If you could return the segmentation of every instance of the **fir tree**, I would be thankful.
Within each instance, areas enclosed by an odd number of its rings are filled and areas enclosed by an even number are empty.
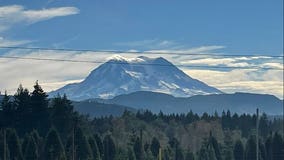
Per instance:
[[[222,160],[221,154],[220,151],[219,145],[215,137],[213,136],[211,131],[210,130],[209,143],[209,144],[213,146],[215,153],[216,159],[218,160]]]
[[[92,156],[92,152],[89,144],[85,135],[84,134],[84,133],[81,128],[78,128],[75,133],[75,143],[76,155],[76,159],[81,159],[88,160],[93,158]]]
[[[171,160],[171,153],[170,148],[167,147],[167,148],[163,150],[163,159],[166,160]]]
[[[208,159],[213,160],[217,160],[215,153],[215,152],[214,148],[212,144],[210,144],[207,146],[208,158]]]
[[[152,140],[150,148],[152,153],[154,157],[157,157],[159,153],[160,145],[159,141],[155,136]]]
[[[23,134],[31,131],[33,127],[32,125],[31,125],[33,121],[31,113],[32,113],[31,104],[31,100],[30,95],[28,89],[25,89],[20,85],[15,95],[14,96],[14,104],[17,109],[16,126],[17,127],[20,134],[20,135],[24,135]]]
[[[2,119],[2,123],[3,127],[7,127],[6,128],[10,127],[14,127],[14,121],[15,113],[14,115],[15,111],[14,106],[11,100],[10,99],[9,95],[8,97],[6,90],[3,98],[1,102],[1,106],[2,112],[3,117],[1,117]]]
[[[194,155],[191,151],[187,151],[185,156],[185,160],[194,160]]]
[[[105,136],[105,137],[103,141],[104,151],[103,160],[113,160],[115,158],[116,150],[114,142],[110,135],[109,135]]]
[[[60,137],[59,138],[58,134],[55,129],[52,128],[47,135],[45,142],[44,151],[45,156],[43,157],[47,160],[66,160],[65,153]]]
[[[127,151],[127,156],[128,160],[136,160],[135,155],[132,149],[130,148],[128,148]]]
[[[25,148],[25,152],[24,156],[26,160],[37,160],[39,159],[39,155],[37,146],[33,137],[31,136],[28,137],[27,147]]]
[[[4,159],[4,155],[5,156],[7,160],[11,159],[10,158],[10,153],[9,148],[7,142],[7,130],[3,128],[0,130],[0,160],[3,160]],[[3,144],[5,144],[4,141],[5,139],[6,141],[6,145]],[[5,135],[6,137],[3,136]]]
[[[284,158],[284,149],[283,144],[284,146],[283,140],[281,136],[281,135],[276,132],[273,137],[272,144],[272,156],[273,160],[283,160]]]
[[[8,130],[7,131],[7,143],[9,151],[11,151],[10,154],[10,159],[15,160],[22,160],[23,158],[21,147],[19,140],[19,138],[17,134],[15,129],[10,129]]]
[[[245,160],[256,160],[256,142],[255,137],[251,136],[250,137],[247,142],[246,145],[245,156]]]
[[[198,160],[210,160],[209,157],[209,156],[206,145],[203,144],[198,154]]]
[[[142,154],[143,151],[141,142],[140,138],[136,137],[135,140],[133,147],[133,148],[135,155],[136,159],[138,160],[142,160],[142,156],[143,152]]]
[[[265,142],[265,146],[267,157],[266,155],[267,160],[273,160],[272,144],[272,135],[270,134],[266,140]]]
[[[62,98],[60,95],[58,95],[53,99],[52,100],[51,106],[52,110],[52,115],[51,113],[52,122],[56,129],[57,129],[61,136],[65,135],[71,131],[72,130],[73,108],[72,103],[71,101],[67,99],[66,95],[65,94]]]
[[[232,160],[233,158],[233,142],[232,138],[230,134],[232,132],[228,131],[225,131],[224,143],[225,145],[223,153],[224,157],[224,160]],[[228,111],[226,117],[227,115],[228,120],[230,117],[230,112]]]
[[[34,90],[31,95],[31,101],[33,116],[34,127],[38,129],[38,130],[41,135],[45,135],[47,132],[49,127],[49,123],[48,104],[48,100],[47,98],[48,96],[41,87],[38,83],[38,80],[34,86]]]
[[[234,159],[237,160],[244,160],[244,147],[241,141],[239,140],[237,141],[236,142],[234,148],[234,152],[233,150],[234,155]]]
[[[183,152],[180,146],[177,146],[175,150],[175,160],[183,160],[184,159]]]
[[[104,156],[103,155],[103,144],[101,139],[99,135],[97,134],[95,134],[94,137],[95,140],[98,148],[99,154],[100,152],[100,157]]]
[[[92,151],[88,142],[88,141],[81,128],[76,128],[74,134],[72,133],[67,140],[66,147],[65,146],[66,155],[67,159],[73,159],[73,155],[75,155],[74,159],[81,159],[88,160],[93,159],[93,156]],[[73,145],[74,143],[74,147]]]
[[[93,137],[89,137],[88,140],[89,143],[92,151],[93,157],[94,160],[100,160],[100,153],[96,142],[94,138]]]

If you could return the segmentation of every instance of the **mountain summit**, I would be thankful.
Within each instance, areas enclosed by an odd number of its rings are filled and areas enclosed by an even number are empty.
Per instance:
[[[51,96],[58,94],[66,94],[71,100],[80,100],[92,98],[111,98],[118,95],[139,91],[150,91],[166,93],[179,97],[188,97],[194,95],[217,94],[222,93],[221,91],[189,76],[165,59],[161,57],[157,58],[150,58],[143,56],[128,59],[121,56],[114,56],[91,72],[86,79],[79,83],[69,84],[57,90],[50,93]]]

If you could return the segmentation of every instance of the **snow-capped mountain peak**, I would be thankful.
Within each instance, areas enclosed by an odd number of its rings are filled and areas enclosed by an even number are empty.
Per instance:
[[[51,96],[59,93],[61,94],[65,93],[70,99],[77,100],[92,98],[111,98],[118,95],[139,91],[151,91],[167,93],[179,97],[186,97],[199,94],[217,94],[222,92],[215,88],[211,87],[200,81],[192,78],[176,67],[171,63],[162,57],[154,58],[144,57],[146,56],[140,56],[136,58],[126,58],[119,55],[116,55],[109,58],[107,62],[101,65],[95,69],[88,75],[84,81],[74,84],[70,84],[50,93]]]

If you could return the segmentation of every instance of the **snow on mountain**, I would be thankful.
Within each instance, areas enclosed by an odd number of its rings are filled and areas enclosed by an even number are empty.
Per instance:
[[[107,62],[101,65],[90,73],[84,81],[77,83],[69,84],[57,90],[49,93],[52,96],[65,93],[71,100],[80,100],[92,98],[111,98],[118,95],[139,91],[150,91],[166,93],[178,97],[188,97],[194,95],[217,94],[222,93],[221,91],[189,76],[165,59],[161,57],[157,58],[150,58],[143,56],[135,58],[125,58],[121,56],[115,56],[110,58]]]

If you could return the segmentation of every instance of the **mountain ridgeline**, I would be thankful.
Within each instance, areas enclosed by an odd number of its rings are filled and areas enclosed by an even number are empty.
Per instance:
[[[83,100],[93,98],[112,98],[118,95],[131,93],[138,91],[150,91],[166,93],[179,97],[188,97],[194,95],[217,94],[223,93],[221,91],[189,76],[165,59],[161,57],[157,58],[150,58],[142,56],[131,59],[127,59],[120,56],[116,56],[94,70],[88,75],[86,79],[79,83],[69,84],[57,90],[50,93],[51,97],[59,93],[66,94],[71,100]]]
[[[191,110],[199,114],[206,112],[213,114],[216,110],[219,114],[224,110],[230,110],[237,113],[254,113],[257,108],[270,115],[278,115],[283,113],[283,101],[273,95],[244,93],[226,94],[217,89],[189,76],[165,59],[161,57],[157,58],[150,58],[142,56],[135,58],[128,59],[120,56],[114,56],[105,63],[93,70],[82,82],[78,83],[69,84],[55,91],[49,93],[50,97],[54,97],[58,94],[66,94],[68,98],[74,101],[75,109],[85,114],[86,113],[92,116],[117,115],[121,115],[124,109],[133,111],[140,110],[149,110],[156,113],[161,111],[165,113],[185,113]]]
[[[159,113],[161,111],[164,113],[186,113],[191,110],[196,113],[201,114],[206,112],[213,115],[216,110],[219,114],[223,111],[229,110],[236,113],[247,113],[251,114],[256,112],[256,108],[259,108],[261,112],[265,112],[269,115],[279,115],[283,114],[283,101],[272,95],[256,94],[245,93],[225,94],[202,95],[198,95],[190,97],[175,97],[167,94],[152,92],[142,91],[132,93],[123,95],[117,96],[111,99],[91,99],[83,102],[88,104],[88,106],[93,106],[97,103],[113,104],[132,107],[137,110],[149,110],[155,113]],[[79,104],[75,104],[76,109]]]

